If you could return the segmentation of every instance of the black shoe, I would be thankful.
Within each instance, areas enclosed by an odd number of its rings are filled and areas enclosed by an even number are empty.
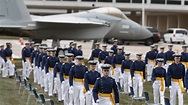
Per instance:
[[[27,78],[26,76],[27,82],[29,80],[28,76]]]
[[[57,97],[57,94],[54,94],[54,97]]]
[[[13,76],[9,76],[9,78],[13,78]]]

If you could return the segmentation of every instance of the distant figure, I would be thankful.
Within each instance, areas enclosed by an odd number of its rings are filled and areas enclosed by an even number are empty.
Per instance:
[[[153,87],[152,85],[153,89],[154,101],[155,104],[159,104],[159,103],[163,105],[165,105],[164,97],[165,87],[166,75],[166,71],[164,67],[163,69],[163,65],[164,59],[160,58],[156,59],[158,63],[157,62],[157,67],[153,69],[152,76],[152,78],[151,78],[153,82]],[[160,103],[159,101],[160,98]]]
[[[117,86],[115,80],[111,77],[109,77],[110,71],[109,72],[110,68],[110,65],[106,64],[105,64],[103,65],[102,66],[102,71],[103,77],[98,78],[96,81],[92,92],[93,94],[94,99],[95,103],[97,103],[99,105],[119,105],[119,94]]]
[[[3,75],[3,77],[7,77],[9,73],[9,78],[12,78],[14,75],[15,70],[14,69],[15,66],[14,61],[12,55],[13,53],[11,47],[12,49],[12,44],[8,42],[6,43],[6,47],[4,51],[4,54],[5,58],[4,56],[5,65],[5,69]]]
[[[170,93],[170,105],[176,105],[176,97],[178,94],[178,105],[184,105],[183,98],[183,93],[185,92],[184,88],[184,84],[182,83],[184,83],[185,71],[185,67],[180,61],[180,59],[181,55],[177,54],[175,54],[173,55],[174,59],[174,63],[173,63],[168,67],[167,76],[166,75],[167,79],[167,86],[169,87]]]
[[[135,97],[141,97],[143,92],[143,84],[145,81],[145,63],[143,62],[141,56],[142,58],[142,54],[136,54],[137,56],[137,60],[134,61],[131,67],[131,77],[133,81],[133,86]]]

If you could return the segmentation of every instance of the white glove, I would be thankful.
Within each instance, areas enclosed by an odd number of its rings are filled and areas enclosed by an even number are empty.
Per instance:
[[[33,68],[34,67],[34,63],[32,63]]]
[[[96,103],[99,103],[99,99],[98,100],[97,98]]]
[[[15,64],[13,64],[14,69],[15,68]]]
[[[85,93],[88,95],[92,94],[91,93],[89,90]]]
[[[62,84],[64,84],[64,81],[62,81]]]
[[[172,86],[169,86],[169,90],[171,90]]]
[[[116,105],[119,105],[119,103],[116,103]]]
[[[69,89],[69,94],[73,94],[73,87],[72,85]]]
[[[133,77],[132,80],[135,80],[135,77]]]
[[[119,78],[120,79],[124,78],[123,77],[122,73]]]
[[[54,83],[56,83],[57,82],[57,78],[54,78]]]
[[[145,78],[143,82],[146,82]]]
[[[61,85],[61,89],[64,90],[64,81],[62,81]]]
[[[146,68],[148,65],[149,64],[146,64]]]
[[[50,73],[46,73],[47,77],[49,74]]]
[[[187,92],[188,94],[188,89]]]

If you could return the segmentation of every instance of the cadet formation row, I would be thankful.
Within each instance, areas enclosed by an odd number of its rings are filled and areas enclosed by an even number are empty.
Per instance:
[[[34,82],[39,84],[49,96],[57,95],[59,103],[60,102],[64,101],[64,105],[110,105],[119,104],[119,91],[122,90],[126,93],[130,93],[130,87],[133,87],[134,93],[134,97],[141,97],[143,92],[143,84],[146,80],[149,81],[153,81],[153,86],[154,103],[160,103],[164,105],[164,97],[165,87],[168,87],[170,90],[170,105],[176,105],[176,96],[178,93],[178,105],[183,105],[183,94],[188,88],[188,72],[186,72],[188,67],[188,59],[187,46],[182,46],[182,52],[173,52],[173,45],[168,45],[168,51],[164,53],[164,47],[160,47],[160,51],[158,51],[158,45],[150,45],[150,51],[146,52],[145,60],[142,60],[142,54],[136,54],[136,60],[132,61],[130,58],[130,53],[125,53],[123,47],[118,47],[117,44],[118,40],[114,40],[114,43],[110,50],[107,50],[107,46],[105,45],[102,46],[102,51],[100,48],[100,44],[96,43],[89,59],[89,67],[85,66],[83,56],[82,47],[80,44],[77,49],[76,43],[70,41],[70,46],[67,50],[69,51],[64,55],[60,55],[56,56],[56,50],[49,48],[45,44],[41,44],[25,43],[25,46],[22,50],[22,56],[23,74],[24,78],[28,80],[31,72],[33,69],[34,77]],[[6,43],[6,47],[4,50],[4,45],[0,45],[1,49],[0,54],[1,56],[0,61],[0,65],[2,69],[2,73],[3,77],[7,77],[9,71],[9,77],[12,77],[14,74],[14,68],[15,66],[12,57],[11,43]]]

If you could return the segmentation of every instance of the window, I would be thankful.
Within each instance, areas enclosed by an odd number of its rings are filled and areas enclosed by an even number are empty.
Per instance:
[[[173,30],[168,30],[167,33],[173,33]]]
[[[176,30],[176,33],[187,35],[187,31],[183,30]]]

